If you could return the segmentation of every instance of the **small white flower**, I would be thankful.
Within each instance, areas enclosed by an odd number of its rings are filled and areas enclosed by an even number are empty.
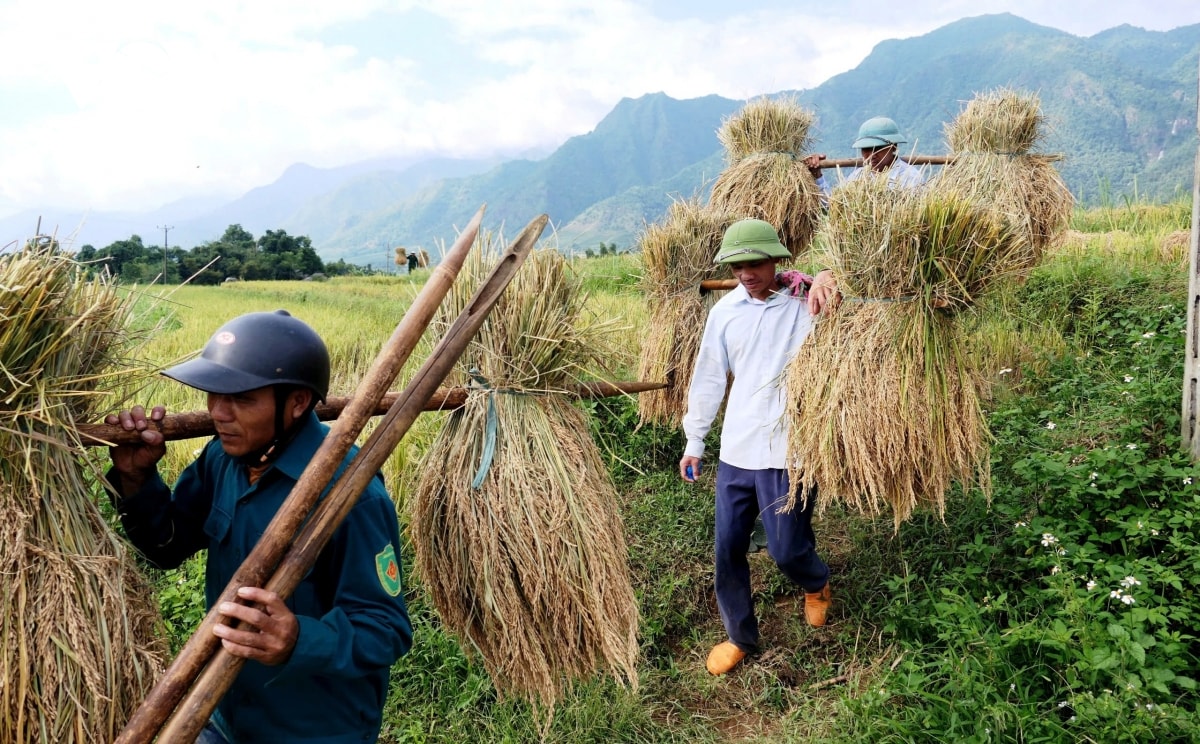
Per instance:
[[[1146,710],[1149,711],[1153,710],[1154,706],[1150,702],[1145,705]]]
[[[1067,550],[1060,546],[1058,547],[1057,547],[1055,552],[1060,556],[1064,556],[1067,555]]]
[[[1096,480],[1099,476],[1099,472],[1093,471],[1090,475],[1091,480]]]
[[[1143,343],[1139,341],[1140,342],[1135,342],[1135,343],[1131,345],[1136,348],[1137,347],[1139,347],[1143,345]]]
[[[1147,339],[1155,337],[1156,333],[1152,331],[1151,332],[1147,332],[1142,334],[1142,337]]]
[[[1155,529],[1151,529],[1151,532],[1150,530],[1152,536],[1158,536],[1159,534],[1159,530]]]
[[[1015,528],[1023,528],[1027,526],[1027,523],[1023,521],[1019,521],[1015,523]]]
[[[1015,691],[1016,689],[1015,683],[1010,683],[1010,691]]]
[[[1120,599],[1120,601],[1128,606],[1135,604],[1135,598],[1131,595],[1123,595]]]
[[[1058,539],[1054,535],[1050,533],[1043,533],[1041,543],[1045,547],[1049,547],[1057,543]]]
[[[1067,706],[1069,702],[1065,701],[1060,701],[1058,704],[1058,708],[1063,708]]]
[[[1143,529],[1143,525],[1140,521],[1136,523],[1136,528],[1139,530]]]
[[[1136,450],[1138,445],[1134,444],[1128,444],[1127,443],[1126,448],[1130,450]]]
[[[1122,587],[1131,588],[1134,586],[1138,586],[1142,584],[1141,580],[1137,580],[1134,576],[1126,576],[1120,583]]]
[[[1076,720],[1076,716],[1074,715],[1073,715],[1069,717],[1068,722],[1073,722]]]
[[[1129,375],[1125,375],[1124,378],[1124,382],[1128,383],[1132,382],[1134,378],[1133,377]]]
[[[1191,485],[1193,482],[1193,478],[1189,476],[1190,477],[1185,477],[1183,480],[1183,484],[1186,485]]]
[[[1002,376],[1009,374],[1013,372],[1012,368],[1005,368],[1000,370],[998,374]]]
[[[1089,591],[1094,590],[1097,584],[1094,580],[1090,580],[1086,583],[1086,587]]]
[[[1117,599],[1122,598],[1122,593],[1119,589],[1110,591],[1110,598]]]
[[[1056,565],[1052,567],[1051,571],[1051,575],[1055,575],[1059,573],[1060,571],[1060,567]]]
[[[1045,428],[1049,430],[1052,430],[1056,429],[1056,424],[1053,422],[1048,422]]]

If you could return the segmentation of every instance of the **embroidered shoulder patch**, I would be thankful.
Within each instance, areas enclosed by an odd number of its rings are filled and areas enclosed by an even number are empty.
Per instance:
[[[393,546],[389,543],[381,552],[376,555],[376,566],[378,578],[383,589],[391,596],[398,596],[401,590],[401,574],[400,569]]]

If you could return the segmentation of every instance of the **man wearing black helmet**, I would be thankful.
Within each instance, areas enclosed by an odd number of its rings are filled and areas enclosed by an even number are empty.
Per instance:
[[[167,447],[156,425],[166,413],[160,405],[148,412],[140,406],[108,416],[105,422],[141,433],[142,444],[113,447],[109,480],[117,494],[116,505],[129,540],[156,566],[172,569],[200,550],[207,549],[206,596],[210,608],[256,543],[329,431],[312,410],[327,395],[330,367],[326,345],[310,327],[284,311],[240,315],[217,330],[198,357],[162,373],[208,394],[207,403],[217,434],[170,489],[156,471]],[[244,587],[238,595],[251,604],[224,603],[219,612],[250,624],[254,630],[237,630],[222,624],[213,629],[228,652],[248,660],[201,735],[199,742],[373,742],[378,736],[391,666],[411,646],[411,627],[401,589],[399,527],[394,507],[378,475],[370,484],[287,602],[262,588]]]

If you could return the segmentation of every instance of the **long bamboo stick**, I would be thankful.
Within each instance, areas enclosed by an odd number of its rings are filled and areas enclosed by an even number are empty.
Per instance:
[[[170,441],[213,436],[216,430],[207,410],[165,415],[158,428],[166,441]],[[583,383],[564,393],[586,399],[610,397],[626,394],[635,394],[669,387],[666,383],[642,381],[623,382],[593,382]],[[75,427],[84,446],[107,446],[141,443],[141,432],[128,431],[118,425],[98,424],[84,424]],[[449,411],[463,406],[470,391],[466,387],[438,388],[423,408],[423,412]],[[352,400],[350,396],[332,396],[314,409],[320,421],[336,420]],[[384,395],[371,414],[376,416],[385,415],[402,393],[394,391]]]
[[[913,156],[899,156],[899,159],[911,165],[917,166],[924,165],[944,165],[954,162],[955,155],[930,156],[926,155],[915,155]],[[836,159],[826,159],[821,161],[820,167],[824,169],[837,168],[861,168],[865,163],[864,159],[860,158]]]
[[[481,207],[428,279],[361,382],[352,401],[335,423],[297,483],[268,526],[263,536],[215,602],[214,608],[224,601],[239,602],[236,591],[243,586],[261,586],[273,572],[289,544],[369,419],[377,404],[393,383],[457,276],[475,240],[485,209]],[[219,644],[219,640],[212,632],[214,626],[226,620],[215,609],[210,611],[158,683],[134,713],[116,740],[118,744],[149,744]]]
[[[312,566],[334,532],[353,507],[362,491],[378,471],[461,356],[508,284],[533,248],[548,222],[547,215],[541,215],[529,224],[503,254],[492,271],[419,370],[330,491],[319,503],[265,588],[286,600]],[[219,648],[163,730],[159,740],[160,744],[192,744],[245,661]]]

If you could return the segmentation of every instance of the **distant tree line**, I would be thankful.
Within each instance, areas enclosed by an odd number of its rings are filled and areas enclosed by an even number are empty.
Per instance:
[[[370,269],[347,263],[341,259],[332,263],[324,263],[313,248],[310,237],[288,235],[285,230],[269,231],[257,239],[239,224],[229,226],[219,240],[206,242],[189,250],[167,247],[165,257],[163,247],[144,244],[140,236],[134,235],[99,249],[84,244],[75,257],[98,268],[105,267],[111,274],[128,283],[147,283],[157,280],[167,283],[177,283],[188,279],[195,284],[217,284],[231,278],[241,280],[297,280],[319,274],[330,276],[370,273]],[[165,279],[157,279],[165,272]]]
[[[589,248],[585,249],[584,254],[587,258],[593,258],[607,256],[617,256],[621,251],[616,243],[606,243],[601,241],[596,249]]]

